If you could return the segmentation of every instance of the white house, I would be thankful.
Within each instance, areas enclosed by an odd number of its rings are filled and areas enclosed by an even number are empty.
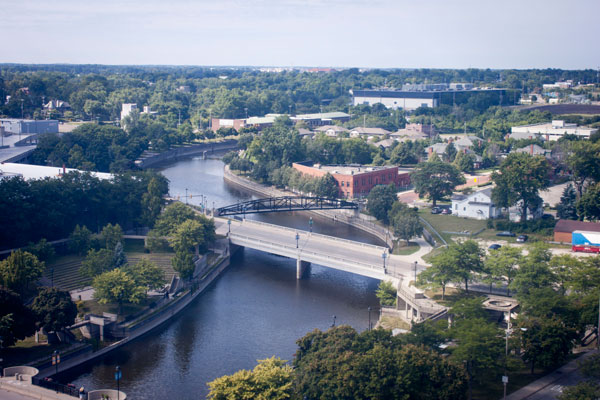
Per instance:
[[[482,220],[499,217],[501,214],[501,209],[496,207],[491,198],[492,188],[486,188],[486,189],[466,195],[456,195],[452,196],[452,213],[457,216]]]

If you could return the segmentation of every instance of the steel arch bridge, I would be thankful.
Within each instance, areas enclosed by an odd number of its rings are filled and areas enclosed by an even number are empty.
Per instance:
[[[358,205],[356,203],[338,199],[318,197],[296,196],[285,196],[281,197],[276,197],[266,198],[243,202],[219,208],[215,211],[217,216],[223,216],[245,214],[275,212],[315,210],[338,209],[357,209]]]

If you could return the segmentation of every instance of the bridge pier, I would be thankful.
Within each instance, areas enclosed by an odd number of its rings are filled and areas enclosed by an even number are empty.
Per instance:
[[[299,258],[297,258],[297,263],[296,276],[298,280],[302,279],[306,272],[306,271],[310,265],[310,262],[304,261],[303,261]]]

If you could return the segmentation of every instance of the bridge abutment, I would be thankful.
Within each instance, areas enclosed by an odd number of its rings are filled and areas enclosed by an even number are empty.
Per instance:
[[[299,258],[297,258],[296,276],[298,280],[302,279],[306,273],[306,271],[310,266],[310,262],[304,261],[303,261]]]

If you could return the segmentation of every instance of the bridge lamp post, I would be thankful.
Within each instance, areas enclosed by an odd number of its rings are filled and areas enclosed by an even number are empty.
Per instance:
[[[368,310],[368,316],[369,320],[367,321],[369,321],[368,328],[369,332],[371,329],[371,308],[369,305]]]
[[[309,219],[309,230],[312,234],[313,219],[311,216]]]
[[[336,317],[337,319],[336,315],[334,315],[332,316],[333,320],[331,327],[335,327],[336,321]]]
[[[418,262],[416,260],[414,263],[414,279],[415,285],[416,287],[417,277],[417,266]]]
[[[186,206],[188,203],[188,188],[185,188],[185,192]]]
[[[298,232],[297,231],[295,236],[296,242],[296,247],[298,250],[299,246],[299,239],[300,237]]]
[[[228,235],[231,231],[231,219],[228,219]]]
[[[386,268],[386,263],[387,253],[384,251],[382,254],[383,264],[384,274],[387,273]]]

